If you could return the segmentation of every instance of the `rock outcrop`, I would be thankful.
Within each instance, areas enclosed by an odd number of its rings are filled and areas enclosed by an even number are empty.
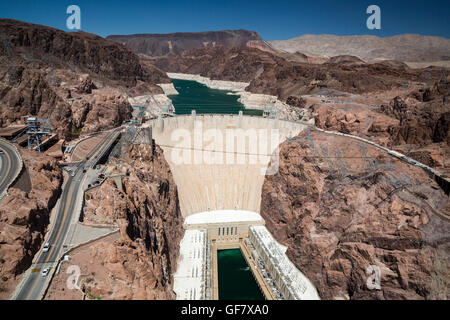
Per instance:
[[[381,105],[380,111],[399,120],[399,126],[396,128],[392,128],[392,144],[416,144],[445,142],[450,144],[450,99],[446,98],[450,96],[450,82],[443,82],[441,83],[436,83],[433,87],[412,92],[409,96],[408,102],[400,97],[396,97],[387,105]]]
[[[387,146],[390,141],[390,135],[389,130],[394,127],[398,126],[399,121],[389,116],[378,113],[361,105],[344,106],[332,104],[315,104],[310,108],[315,115],[315,123],[317,127],[330,131],[335,131],[367,138],[381,145]]]
[[[72,104],[73,123],[76,128],[82,129],[83,133],[95,132],[115,127],[130,118],[133,110],[126,97],[121,92],[116,89],[104,89],[102,90],[92,90],[89,98],[85,97],[75,100]]]
[[[281,144],[279,173],[266,177],[262,191],[261,214],[265,219],[267,227],[277,240],[288,247],[287,254],[297,267],[313,282],[322,299],[448,299],[450,208],[448,198],[428,175],[419,168],[408,165],[388,156],[379,150],[347,138],[306,130],[297,137]],[[380,270],[381,280],[379,289],[368,287],[367,282],[375,270]]]
[[[55,205],[60,194],[63,177],[61,171],[54,158],[32,151],[20,149],[24,167],[16,183],[9,188],[7,197],[3,199],[0,205],[0,299],[6,299],[11,295],[23,272],[30,267],[34,256],[41,246],[46,232],[50,217],[50,212]]]
[[[398,125],[388,126],[389,140],[389,145],[411,157],[425,164],[438,169],[444,173],[450,174],[450,167],[447,159],[450,154],[450,82],[446,81],[442,81],[429,88],[414,91],[404,98],[398,96],[391,100],[389,104],[381,105],[379,111],[393,118],[398,120]]]

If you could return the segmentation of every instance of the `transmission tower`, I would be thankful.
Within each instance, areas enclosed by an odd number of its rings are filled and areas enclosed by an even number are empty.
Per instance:
[[[41,153],[42,137],[49,135],[53,129],[50,123],[50,119],[41,119],[33,117],[29,117],[27,120],[27,124],[28,128],[27,127],[28,141],[28,149],[34,149]]]

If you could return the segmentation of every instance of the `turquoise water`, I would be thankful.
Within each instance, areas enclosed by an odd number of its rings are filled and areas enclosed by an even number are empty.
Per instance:
[[[255,110],[245,109],[244,105],[238,102],[239,95],[228,95],[230,91],[211,89],[204,85],[196,81],[172,79],[172,81],[176,89],[180,93],[177,95],[170,95],[169,97],[174,105],[176,114],[190,114],[192,110],[196,110],[197,114],[213,113],[222,114],[238,114],[241,109],[245,115],[251,115],[262,116],[262,110]]]
[[[232,249],[228,250],[220,250],[217,252],[218,264],[219,300],[264,300],[264,297],[257,284],[248,265],[247,264],[240,250],[241,249]]]

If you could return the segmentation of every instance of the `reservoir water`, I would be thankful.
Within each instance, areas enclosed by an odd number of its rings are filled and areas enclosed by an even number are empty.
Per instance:
[[[172,79],[174,86],[179,93],[178,95],[170,95],[169,97],[174,105],[176,114],[190,114],[192,110],[196,110],[197,114],[213,113],[220,114],[238,114],[241,109],[245,115],[252,115],[261,116],[263,112],[262,110],[245,109],[244,105],[238,101],[239,96],[227,94],[232,91],[212,89],[196,81]]]
[[[264,300],[264,297],[257,284],[255,279],[253,277],[252,272],[246,262],[240,250],[241,249],[232,249],[228,250],[220,250],[217,252],[218,264],[219,300]]]

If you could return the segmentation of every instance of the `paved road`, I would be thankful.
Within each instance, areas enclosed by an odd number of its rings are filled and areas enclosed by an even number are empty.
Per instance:
[[[21,161],[13,146],[6,142],[0,139],[0,198],[3,193],[7,191],[8,188],[13,181],[20,168],[20,163]]]
[[[19,300],[40,300],[49,278],[41,275],[41,271],[45,268],[55,268],[59,259],[64,252],[64,245],[65,239],[75,213],[76,204],[79,197],[83,195],[82,184],[86,173],[82,172],[84,168],[95,166],[102,156],[109,148],[111,144],[119,136],[119,131],[115,130],[107,135],[94,149],[87,158],[72,168],[74,175],[70,175],[63,189],[56,218],[53,222],[50,234],[46,241],[50,243],[51,246],[48,252],[40,252],[38,257],[34,263],[25,275],[26,278],[21,282],[19,290],[13,298]]]

